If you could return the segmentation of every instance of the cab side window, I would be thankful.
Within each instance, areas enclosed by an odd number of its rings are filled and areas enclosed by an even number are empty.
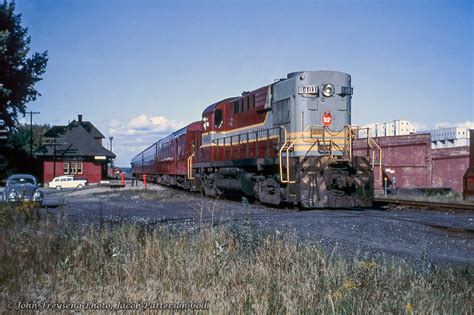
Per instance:
[[[240,113],[239,112],[239,102],[238,100],[233,102],[234,114]]]
[[[221,128],[223,124],[222,110],[218,109],[217,108],[214,112],[214,127],[217,128]]]

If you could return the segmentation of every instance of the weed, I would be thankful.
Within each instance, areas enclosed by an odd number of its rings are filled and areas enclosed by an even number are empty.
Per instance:
[[[299,243],[295,237],[283,237],[278,233],[263,229],[258,223],[247,218],[226,224],[192,230],[171,230],[163,225],[148,226],[128,223],[80,228],[59,220],[54,216],[44,215],[39,222],[16,220],[0,228],[0,282],[1,308],[5,309],[7,302],[36,300],[81,303],[92,300],[98,303],[137,302],[141,301],[160,302],[209,301],[210,311],[214,313],[466,313],[472,312],[472,266],[457,267],[429,268],[420,273],[411,263],[384,257],[368,261],[351,261],[328,256],[316,245]]]

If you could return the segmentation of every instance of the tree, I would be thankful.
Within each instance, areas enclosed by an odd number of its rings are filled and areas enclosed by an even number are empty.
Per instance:
[[[31,39],[27,32],[27,28],[21,27],[21,14],[14,14],[15,3],[5,0],[0,5],[0,120],[3,120],[5,126],[10,129],[14,129],[18,121],[18,115],[26,113],[26,103],[33,101],[41,94],[34,87],[35,83],[42,80],[41,75],[45,72],[48,59],[46,51],[42,53],[35,53],[28,57],[30,49],[29,46]]]
[[[36,163],[34,157],[30,155],[30,138],[31,136],[29,124],[23,124],[16,127],[13,132],[9,136],[5,144],[0,144],[0,179],[3,179],[14,173],[30,173],[38,176],[40,172],[40,168],[31,169],[31,165]],[[33,133],[33,152],[37,151],[42,145],[43,139],[43,135],[51,128],[49,124],[39,125],[32,125]]]
[[[30,151],[30,141],[32,135],[33,136],[33,152],[36,152],[42,145],[43,139],[43,135],[51,128],[49,124],[40,125],[34,124],[32,126],[33,134],[31,135],[30,128],[30,124],[22,124],[18,125],[14,132],[10,135],[6,144],[7,146],[16,147],[20,149],[29,155]]]

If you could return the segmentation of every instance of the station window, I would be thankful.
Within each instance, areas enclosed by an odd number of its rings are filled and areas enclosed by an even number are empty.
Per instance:
[[[83,172],[83,163],[77,163],[77,174],[82,174]]]
[[[83,163],[81,162],[64,162],[64,174],[83,174]]]
[[[77,174],[77,169],[76,164],[77,163],[74,162],[70,163],[70,173],[73,174]]]

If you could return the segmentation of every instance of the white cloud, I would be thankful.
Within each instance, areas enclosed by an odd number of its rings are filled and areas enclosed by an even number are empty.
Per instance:
[[[467,121],[463,122],[459,122],[455,123],[449,122],[439,122],[435,124],[436,128],[447,128],[454,127],[465,128],[474,129],[474,121]]]
[[[170,120],[165,117],[161,116],[156,116],[148,117],[145,113],[132,119],[127,123],[123,124],[117,120],[112,120],[109,125],[109,131],[111,135],[117,136],[124,135],[122,136],[130,135],[130,136],[154,134],[167,134],[177,130],[188,123],[184,121]]]
[[[151,126],[151,120],[144,114],[132,119],[128,124],[128,128],[135,130],[149,130]]]
[[[122,123],[121,125],[120,121],[116,120],[112,120],[109,125],[110,129],[117,129],[122,127]]]
[[[184,126],[187,125],[187,122],[167,119],[166,117],[160,116],[153,116],[149,117],[145,114],[142,114],[125,123],[123,123],[118,120],[112,120],[109,124],[109,131],[110,135],[114,136],[114,152],[117,156],[115,164],[119,166],[129,166],[130,160],[141,151],[156,141],[162,138]]]
[[[184,123],[179,121],[173,120],[169,120],[162,116],[155,116],[149,117],[143,114],[133,119],[128,123],[128,131],[135,131],[131,133],[136,133],[142,131],[163,132],[176,130],[184,125]]]
[[[428,128],[425,124],[417,122],[413,122],[413,121],[411,122],[415,128],[417,132],[419,131],[423,131],[428,129]]]

